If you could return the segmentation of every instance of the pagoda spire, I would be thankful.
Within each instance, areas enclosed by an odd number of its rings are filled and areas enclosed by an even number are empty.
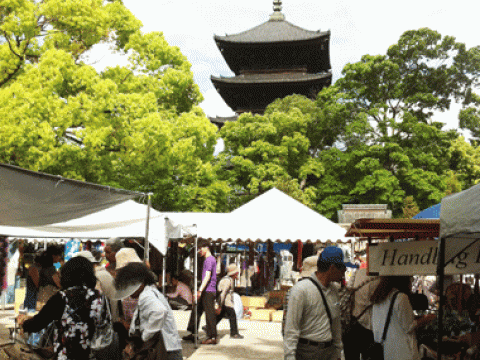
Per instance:
[[[273,8],[274,12],[270,15],[270,21],[281,21],[285,20],[285,17],[283,13],[281,12],[282,8],[282,1],[280,0],[274,0],[273,3]]]

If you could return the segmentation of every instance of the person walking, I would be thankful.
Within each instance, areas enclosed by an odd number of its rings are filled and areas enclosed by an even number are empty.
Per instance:
[[[195,320],[195,308],[191,313],[187,329],[191,334],[183,337],[183,340],[190,341],[194,341],[195,337],[198,333],[198,328],[201,316],[205,311],[206,321],[206,326],[207,338],[201,344],[206,344],[217,345],[216,315],[215,311],[216,289],[217,278],[216,275],[216,261],[214,256],[212,255],[209,243],[204,240],[199,243],[199,253],[204,259],[202,274],[202,282],[197,292],[194,296],[197,301],[197,308],[196,323]]]
[[[338,287],[332,283],[341,282],[344,278],[346,267],[357,267],[347,260],[342,249],[334,246],[329,246],[322,251],[317,260],[317,271],[310,276],[294,285],[291,290],[288,302],[288,310],[285,321],[284,338],[284,360],[336,360],[341,358],[342,343],[341,336],[341,321],[340,316]]]
[[[124,266],[117,269],[117,275],[115,280],[116,294],[118,300],[130,297],[138,300],[129,329],[130,340],[125,350],[126,357],[135,359],[135,354],[144,354],[149,353],[149,359],[153,352],[154,355],[150,358],[172,360],[182,360],[182,346],[173,312],[166,299],[156,286],[156,280],[154,275],[144,263],[140,262],[129,262]]]
[[[243,336],[239,334],[236,313],[235,313],[233,297],[235,279],[237,279],[239,275],[240,271],[237,265],[233,264],[229,264],[227,268],[227,275],[221,279],[218,285],[219,297],[219,309],[217,309],[216,324],[217,324],[225,317],[229,318],[230,324],[230,338],[239,339],[243,339]]]
[[[53,340],[54,350],[54,360],[88,360],[90,356],[90,350],[91,340],[96,328],[100,324],[102,308],[105,299],[95,288],[97,280],[95,276],[92,263],[84,257],[79,256],[71,259],[62,267],[61,290],[51,297],[37,315],[32,318],[28,318],[24,315],[19,316],[18,323],[22,325],[24,332],[38,332],[46,327],[54,320],[56,327]]]

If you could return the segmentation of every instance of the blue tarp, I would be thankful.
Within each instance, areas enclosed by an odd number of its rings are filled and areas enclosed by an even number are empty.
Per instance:
[[[422,211],[413,217],[413,219],[439,219],[440,217],[441,203],[434,205]]]
[[[273,250],[278,253],[282,250],[290,250],[290,249],[292,245],[291,243],[273,243]],[[230,247],[237,250],[238,251],[248,251],[249,247],[246,245],[240,245],[234,244],[232,245],[228,245],[227,250],[229,246]],[[255,249],[259,252],[265,253],[267,249],[267,244],[265,243],[261,243],[259,244],[255,244]]]

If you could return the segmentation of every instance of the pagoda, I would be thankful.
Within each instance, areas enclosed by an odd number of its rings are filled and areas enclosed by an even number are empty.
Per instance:
[[[237,34],[221,36],[214,35],[214,39],[222,55],[235,76],[231,77],[222,77],[211,76],[211,80],[218,92],[230,108],[238,114],[249,112],[262,114],[267,106],[276,99],[295,94],[299,94],[314,99],[320,90],[325,87],[331,85],[332,79],[329,51],[330,31],[309,31],[289,23],[282,12],[282,4],[281,0],[274,0],[274,12],[270,16],[269,20],[249,30]]]

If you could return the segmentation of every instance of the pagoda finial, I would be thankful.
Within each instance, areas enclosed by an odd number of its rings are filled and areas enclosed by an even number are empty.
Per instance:
[[[270,20],[273,21],[281,21],[285,20],[285,17],[283,13],[281,12],[282,8],[282,1],[280,0],[274,0],[273,3],[273,8],[274,12],[270,15]]]

